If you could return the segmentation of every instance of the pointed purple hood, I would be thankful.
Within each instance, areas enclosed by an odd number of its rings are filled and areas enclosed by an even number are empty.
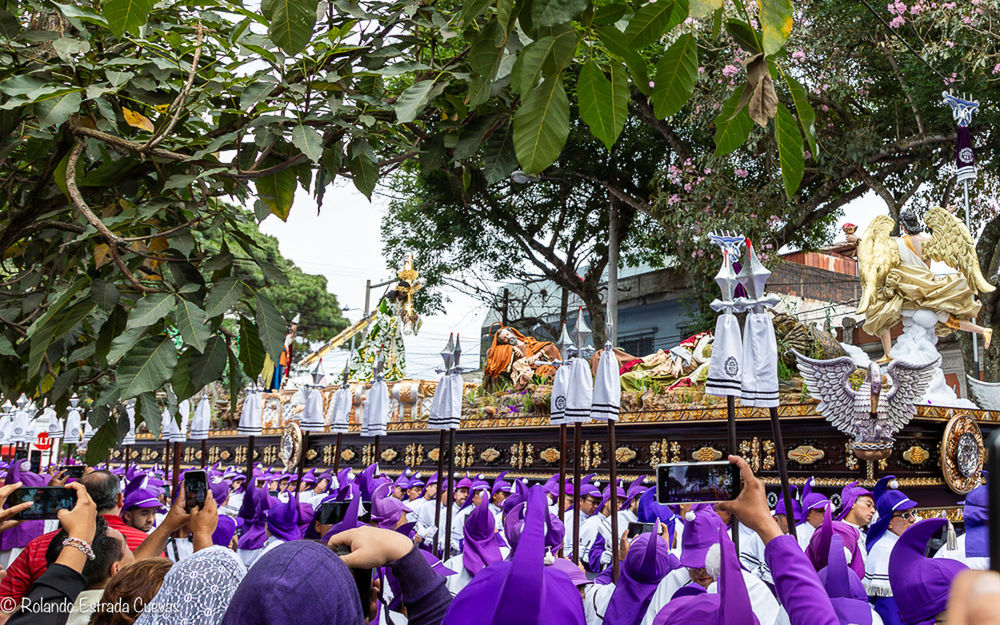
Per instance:
[[[831,539],[835,536],[839,537],[842,545],[846,546],[851,551],[852,557],[849,567],[857,575],[858,579],[863,579],[865,575],[864,561],[858,543],[860,534],[856,528],[844,522],[838,521],[833,521],[829,506],[825,510],[823,522],[813,535],[806,550],[806,554],[817,571],[826,566],[830,551]]]
[[[468,515],[463,530],[464,539],[462,552],[464,568],[473,576],[485,567],[491,564],[502,560],[499,536],[496,531],[494,515],[490,512],[488,500],[484,497],[478,506]]]
[[[718,541],[718,529],[724,527],[720,517],[712,510],[697,510],[693,509],[686,514],[695,515],[693,519],[686,520],[681,540],[681,549],[680,564],[688,568],[705,568],[705,560],[709,548]]]
[[[378,486],[373,494],[371,516],[372,522],[376,523],[378,527],[385,529],[395,529],[405,514],[413,511],[402,502],[391,495],[390,483],[386,482]]]
[[[299,516],[300,512],[298,501],[294,498],[289,498],[288,502],[272,501],[267,512],[267,529],[271,535],[286,541],[293,541],[302,538],[302,533],[299,523]]]
[[[929,539],[948,524],[946,519],[934,518],[920,521],[906,530],[893,547],[889,561],[888,572],[891,588],[904,625],[915,625],[932,620],[946,608],[952,582],[957,575],[969,567],[958,561],[945,558],[926,558],[924,554]]]
[[[563,571],[543,565],[545,545],[544,528],[547,505],[546,495],[543,487],[533,487],[530,492],[523,534],[511,560],[498,562],[483,569],[453,600],[441,625],[586,625],[579,590]]]
[[[669,546],[656,532],[643,533],[632,541],[620,572],[620,576],[606,610],[604,621],[604,625],[638,625],[646,612],[652,595],[663,578],[680,563],[669,554]]]
[[[863,584],[856,574],[848,567],[843,543],[839,534],[831,537],[828,550],[826,567],[819,571],[819,576],[827,592],[841,625],[871,625],[872,621],[871,610]]]
[[[841,492],[841,509],[835,519],[839,521],[844,519],[853,507],[859,497],[864,496],[874,497],[871,492],[859,486],[859,482],[855,481],[844,487]]]

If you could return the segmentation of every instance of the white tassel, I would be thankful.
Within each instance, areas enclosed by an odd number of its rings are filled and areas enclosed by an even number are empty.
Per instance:
[[[688,510],[685,514],[685,520],[689,522],[693,522],[696,518],[696,513],[692,510]]]
[[[550,552],[546,551],[543,562],[546,566],[554,564],[555,560],[555,558]]]
[[[948,551],[953,551],[957,550],[957,537],[954,526],[949,520],[946,535],[946,543]]]
[[[888,487],[891,489],[895,490],[899,488],[899,482],[894,479],[889,482]]]

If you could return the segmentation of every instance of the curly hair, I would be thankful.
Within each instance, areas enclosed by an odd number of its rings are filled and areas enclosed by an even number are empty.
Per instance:
[[[91,618],[90,625],[132,625],[142,613],[143,609],[158,592],[165,576],[172,566],[171,561],[164,558],[151,558],[138,561],[122,569],[110,579],[100,601],[107,609],[98,609]]]

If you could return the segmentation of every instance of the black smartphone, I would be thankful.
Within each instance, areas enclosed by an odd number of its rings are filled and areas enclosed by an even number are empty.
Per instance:
[[[657,502],[663,504],[710,503],[734,499],[739,494],[740,486],[739,467],[725,460],[715,462],[686,462],[662,464],[657,466]]]
[[[321,504],[316,513],[315,518],[321,525],[331,525],[339,523],[343,520],[350,505],[350,501],[332,501]]]
[[[189,470],[184,475],[183,485],[185,492],[185,509],[188,511],[195,507],[203,508],[206,500],[207,486],[207,478],[205,470]]]
[[[70,478],[78,479],[82,477],[84,473],[85,469],[85,465],[61,465],[59,471],[60,473],[65,472],[67,477]]]
[[[362,609],[362,613],[366,621],[374,617],[370,613],[371,599],[372,569],[359,569],[351,568],[351,573],[354,578],[358,595]],[[332,548],[338,556],[347,554],[351,552],[350,547],[343,545],[339,545]]]
[[[41,520],[56,519],[59,510],[74,508],[76,503],[76,491],[70,488],[60,487],[22,487],[14,491],[7,499],[7,508],[29,501],[35,502],[32,507],[19,513],[12,518],[16,520]]]
[[[627,530],[630,538],[634,538],[644,533],[655,532],[656,523],[634,522],[629,522]]]
[[[42,451],[38,450],[34,450],[30,452],[30,471],[36,474],[41,474]]]

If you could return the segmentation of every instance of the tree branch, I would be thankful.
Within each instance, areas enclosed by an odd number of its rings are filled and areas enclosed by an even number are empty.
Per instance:
[[[202,51],[203,34],[204,30],[200,20],[196,27],[197,37],[196,46],[189,74],[186,82],[178,95],[172,103],[170,108],[174,110],[173,115],[166,126],[160,130],[157,134],[150,138],[148,142],[142,146],[141,151],[145,152],[159,144],[172,130],[178,121],[183,109],[186,100],[192,87],[196,74]]]

